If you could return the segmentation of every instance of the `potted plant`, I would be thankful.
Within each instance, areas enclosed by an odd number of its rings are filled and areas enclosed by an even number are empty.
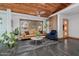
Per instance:
[[[16,45],[16,37],[13,32],[7,32],[3,33],[0,37],[0,43],[2,44],[2,48],[1,52],[5,54],[6,52],[8,56],[9,53],[11,55],[15,50],[14,49],[16,48],[14,48]]]
[[[2,34],[0,41],[3,45],[9,48],[11,48],[15,46],[16,42],[16,37],[13,32],[6,32]]]

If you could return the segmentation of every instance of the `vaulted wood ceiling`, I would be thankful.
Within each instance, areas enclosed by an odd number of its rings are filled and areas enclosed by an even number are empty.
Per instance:
[[[44,17],[48,17],[50,15],[54,13],[67,7],[71,4],[68,3],[0,3],[0,9],[4,10],[9,9],[11,9],[12,12],[14,12],[26,14],[35,15],[35,16],[40,14],[40,16]]]

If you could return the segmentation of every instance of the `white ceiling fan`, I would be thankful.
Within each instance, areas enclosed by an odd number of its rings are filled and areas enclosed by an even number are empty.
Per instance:
[[[41,11],[40,10],[36,11],[37,16],[41,17],[41,15],[45,14],[45,11]]]

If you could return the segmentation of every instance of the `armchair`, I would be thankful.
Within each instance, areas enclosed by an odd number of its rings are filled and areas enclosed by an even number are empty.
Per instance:
[[[58,40],[57,35],[57,31],[55,30],[51,30],[51,32],[46,35],[46,38],[52,40],[57,41]]]

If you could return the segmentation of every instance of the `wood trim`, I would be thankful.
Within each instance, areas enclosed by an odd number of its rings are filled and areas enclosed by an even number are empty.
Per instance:
[[[57,39],[68,39],[70,37],[63,38],[65,37],[62,37]]]
[[[67,37],[65,38],[63,37],[57,39],[59,40],[57,41],[61,42],[65,40],[69,40],[71,38]]]
[[[63,39],[63,37],[61,38],[57,38],[59,39]]]
[[[73,37],[69,36],[70,39],[75,39],[79,40],[79,38],[75,37]]]
[[[57,39],[59,40],[57,41],[61,42],[69,38],[64,38],[62,37]]]
[[[72,37],[70,36],[66,38],[60,37],[62,38],[57,38],[61,40],[62,39],[75,39],[79,40],[79,38],[77,37]]]
[[[66,38],[60,37],[62,38],[58,38],[60,42],[61,41],[65,39],[70,39],[79,40],[79,38],[77,37],[72,37],[70,36]]]

